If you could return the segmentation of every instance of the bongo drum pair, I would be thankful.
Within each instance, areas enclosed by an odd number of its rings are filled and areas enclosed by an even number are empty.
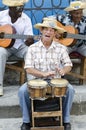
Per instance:
[[[48,85],[48,83],[46,81],[39,79],[30,80],[28,83],[28,88],[30,95],[30,96],[32,99],[37,98],[35,99],[45,98],[50,97],[48,96],[55,97],[64,96],[66,93],[68,81],[65,79],[61,79],[63,78],[59,79],[61,78],[57,79],[53,79],[50,81],[50,85]]]

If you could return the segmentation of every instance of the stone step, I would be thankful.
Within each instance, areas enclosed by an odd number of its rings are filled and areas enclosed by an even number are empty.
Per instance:
[[[20,86],[15,86],[11,85],[13,86],[8,86],[4,87],[4,95],[0,97],[0,118],[8,118],[15,117],[13,118],[20,117],[21,117],[21,111],[19,105],[18,94],[18,90]]]
[[[21,111],[19,106],[18,93],[19,86],[11,85],[13,86],[10,86],[4,87],[4,96],[0,97],[0,118],[16,118],[21,117]],[[80,85],[76,86],[78,85],[73,85],[75,89],[75,94],[72,108],[71,113],[71,115],[82,115],[86,114],[86,85],[78,86]]]
[[[20,130],[20,127],[22,123],[22,118],[6,118],[4,119],[0,119],[0,130]],[[81,115],[77,116],[73,115],[71,117],[71,125],[72,129],[70,130],[86,130],[86,115]]]

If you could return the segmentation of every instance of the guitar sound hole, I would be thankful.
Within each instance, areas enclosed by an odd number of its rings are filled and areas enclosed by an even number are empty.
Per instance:
[[[67,36],[67,32],[64,32],[63,34],[63,38],[66,38]]]
[[[1,32],[0,34],[0,38],[3,39],[4,37],[4,32]]]

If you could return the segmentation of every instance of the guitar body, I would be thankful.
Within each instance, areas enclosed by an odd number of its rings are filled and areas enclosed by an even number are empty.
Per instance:
[[[10,38],[6,39],[0,37],[0,46],[6,48],[13,46],[13,45],[15,41],[15,39],[8,39]],[[7,24],[6,25],[0,26],[0,33],[2,33],[13,34],[14,33],[14,29],[11,25]]]
[[[61,43],[62,44],[66,46],[70,46],[71,44],[71,46],[75,44],[76,43],[76,39],[70,38],[65,38],[61,37],[63,38],[57,39],[55,38],[54,40]],[[77,34],[78,32],[78,30],[74,28],[74,27],[69,25],[67,26],[62,25],[61,23],[57,21],[57,25],[62,28],[66,30],[68,32],[66,33]]]

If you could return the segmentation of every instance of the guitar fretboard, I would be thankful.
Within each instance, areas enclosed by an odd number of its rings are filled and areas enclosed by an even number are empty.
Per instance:
[[[76,34],[67,33],[66,36],[68,38],[79,39],[86,40],[86,35]]]
[[[3,38],[8,39],[23,39],[34,38],[34,40],[39,40],[41,37],[41,35],[26,35],[14,34],[4,34]]]

